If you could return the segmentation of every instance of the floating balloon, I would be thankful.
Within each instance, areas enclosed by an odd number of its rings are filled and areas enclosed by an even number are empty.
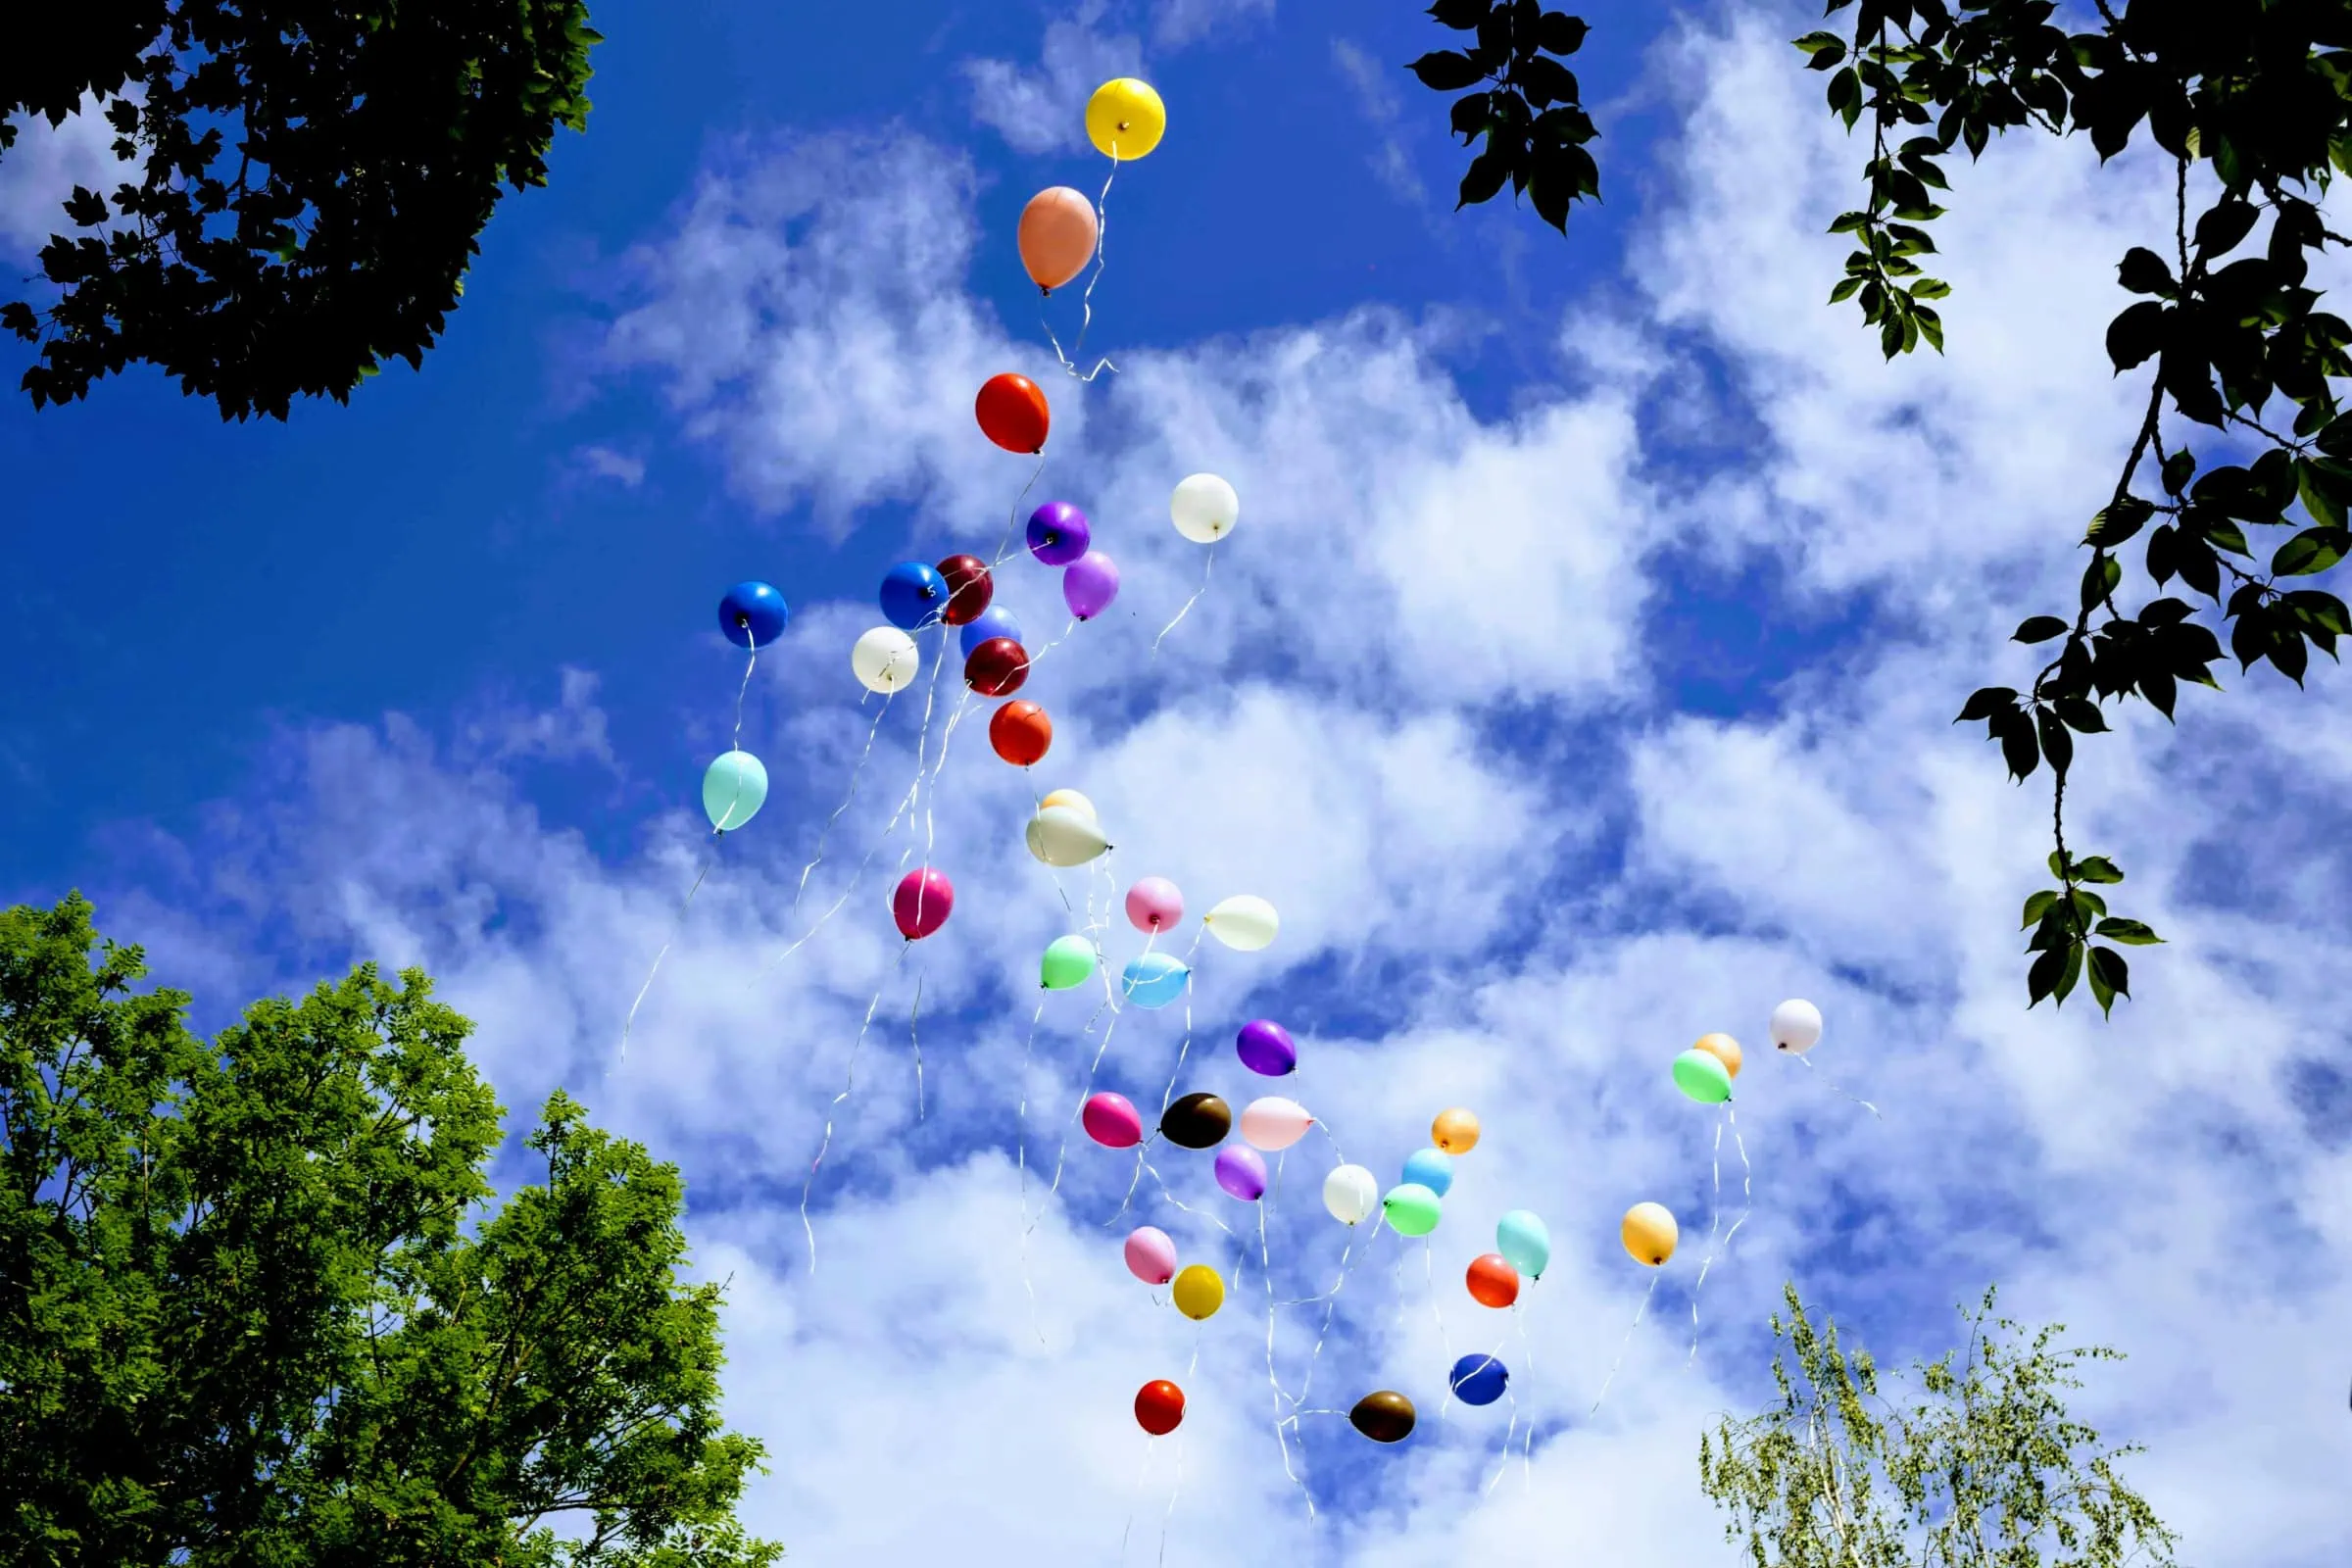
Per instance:
[[[1144,1385],[1136,1396],[1134,1409],[1137,1422],[1149,1434],[1155,1437],[1172,1433],[1182,1422],[1186,1397],[1175,1384],[1166,1380],[1154,1380]]]
[[[934,868],[922,868],[906,874],[895,890],[892,902],[894,919],[902,935],[909,941],[919,940],[934,933],[944,925],[954,906],[954,891],[950,878]]]
[[[1091,550],[1064,570],[1062,586],[1065,603],[1075,618],[1083,622],[1095,618],[1114,601],[1119,585],[1119,573],[1111,558],[1100,551]]]
[[[1091,1139],[1106,1148],[1117,1149],[1131,1148],[1141,1143],[1143,1136],[1142,1118],[1133,1103],[1124,1097],[1111,1092],[1100,1092],[1089,1097],[1082,1106],[1082,1125]]]
[[[1475,1148],[1480,1138],[1481,1129],[1478,1117],[1467,1109],[1456,1107],[1442,1111],[1433,1121],[1432,1142],[1440,1150],[1451,1155],[1465,1154]]]
[[[1009,696],[1023,685],[1030,668],[1030,659],[1025,649],[1013,639],[998,637],[982,642],[967,655],[964,667],[964,680],[968,687],[983,696],[994,697]]]
[[[1678,1055],[1672,1063],[1672,1075],[1677,1087],[1690,1099],[1703,1103],[1722,1103],[1731,1100],[1733,1092],[1731,1077],[1722,1059],[1711,1052],[1694,1048]]]
[[[1129,961],[1122,974],[1124,1000],[1144,1008],[1156,1009],[1167,1005],[1184,995],[1191,971],[1181,960],[1166,953],[1147,953]]]
[[[1064,867],[1082,864],[1103,853],[1109,847],[1097,822],[1066,808],[1055,807],[1043,809],[1031,819],[1025,834],[1029,850],[1036,858],[1050,865]]]
[[[1279,929],[1279,917],[1273,906],[1262,898],[1241,895],[1224,900],[1210,909],[1203,918],[1209,932],[1230,949],[1247,952],[1262,950],[1274,941]]]
[[[1402,1395],[1392,1391],[1380,1391],[1366,1396],[1354,1405],[1349,1414],[1350,1422],[1358,1432],[1374,1442],[1392,1444],[1400,1442],[1410,1435],[1416,1425],[1416,1413],[1410,1400]]]
[[[1220,1144],[1231,1130],[1232,1114],[1226,1102],[1211,1093],[1195,1093],[1174,1101],[1163,1113],[1159,1126],[1161,1135],[1176,1146],[1194,1150],[1206,1150]]]
[[[1820,1010],[1808,1001],[1790,1000],[1778,1004],[1772,1012],[1768,1028],[1770,1036],[1777,1050],[1800,1055],[1810,1051],[1821,1037],[1824,1025]]]
[[[1016,766],[1029,766],[1043,759],[1050,749],[1053,736],[1052,721],[1043,709],[1033,702],[1012,700],[1000,707],[992,716],[989,731],[992,747],[1003,760]]]
[[[920,671],[920,653],[912,638],[905,631],[893,626],[875,627],[860,636],[852,651],[852,669],[860,683],[872,692],[887,695],[908,686]]]
[[[703,804],[715,831],[722,832],[744,825],[762,807],[768,791],[768,779],[763,764],[755,757],[738,749],[719,756],[707,768],[702,787]]]
[[[1243,1145],[1232,1145],[1219,1150],[1214,1162],[1214,1175],[1220,1187],[1232,1197],[1245,1201],[1256,1201],[1265,1193],[1268,1177],[1264,1161],[1255,1150]]]
[[[1050,411],[1044,392],[1025,376],[1008,372],[994,376],[980,388],[974,410],[982,430],[993,443],[1009,452],[1034,455],[1043,452],[1050,428]]]
[[[1401,1179],[1404,1183],[1424,1187],[1441,1199],[1449,1191],[1454,1176],[1451,1157],[1438,1149],[1424,1149],[1406,1158],[1402,1168]]]
[[[1239,1127],[1243,1140],[1252,1148],[1269,1152],[1286,1150],[1298,1143],[1313,1125],[1315,1119],[1303,1106],[1289,1099],[1270,1097],[1252,1101],[1242,1112]]]
[[[1068,935],[1056,939],[1047,947],[1041,960],[1041,985],[1048,990],[1069,989],[1083,983],[1095,973],[1098,961],[1098,953],[1092,942],[1083,935]]]
[[[1167,1284],[1174,1277],[1178,1253],[1175,1243],[1167,1234],[1157,1228],[1147,1226],[1133,1231],[1124,1245],[1125,1263],[1135,1276],[1146,1284],[1155,1286]]]
[[[1082,192],[1066,186],[1054,186],[1038,193],[1025,205],[1016,229],[1016,243],[1024,269],[1047,295],[1080,273],[1095,254],[1099,238],[1099,220],[1093,205]]]
[[[1328,1211],[1342,1223],[1352,1226],[1368,1218],[1381,1203],[1377,1179],[1370,1170],[1360,1165],[1343,1164],[1328,1173],[1323,1186],[1323,1200]]]
[[[1547,1266],[1551,1250],[1547,1229],[1540,1217],[1529,1210],[1511,1210],[1503,1215],[1496,1225],[1496,1249],[1500,1255],[1522,1274],[1530,1278],[1539,1278]]]
[[[1468,1292],[1480,1304],[1494,1308],[1507,1308],[1517,1299],[1521,1285],[1519,1273],[1510,1262],[1497,1252],[1476,1257],[1467,1268],[1466,1281]]]
[[[1182,1270],[1175,1278],[1172,1290],[1173,1303],[1182,1314],[1197,1321],[1211,1317],[1222,1304],[1225,1293],[1224,1283],[1215,1269],[1207,1264],[1193,1264]]]
[[[1390,1190],[1383,1200],[1385,1217],[1392,1228],[1401,1235],[1409,1237],[1425,1236],[1435,1229],[1441,1218],[1442,1208],[1438,1195],[1421,1184],[1405,1183]]]
[[[958,629],[958,650],[966,659],[982,644],[1000,637],[1019,643],[1023,641],[1019,623],[1008,609],[1002,605],[992,604],[989,608]]]
[[[948,624],[959,626],[968,624],[986,611],[993,599],[993,574],[985,562],[969,554],[960,554],[942,560],[935,568],[948,592],[948,600],[939,616]]]
[[[1155,933],[1172,927],[1182,918],[1183,905],[1181,893],[1172,882],[1160,877],[1145,877],[1132,886],[1125,897],[1125,911],[1132,925],[1141,932]]]
[[[916,561],[894,565],[884,576],[878,597],[883,613],[893,625],[909,632],[938,622],[947,603],[949,588],[937,569]]]
[[[1165,130],[1165,107],[1155,90],[1140,79],[1122,76],[1103,83],[1091,97],[1085,110],[1085,123],[1091,141],[1102,154],[1121,162],[1132,162],[1150,154],[1159,142]]]
[[[1490,1406],[1503,1396],[1509,1376],[1503,1364],[1491,1355],[1473,1352],[1458,1358],[1449,1374],[1448,1382],[1454,1397],[1468,1406]]]
[[[1075,790],[1064,788],[1051,791],[1039,801],[1039,809],[1065,808],[1074,812],[1089,822],[1099,822],[1099,812],[1089,798]]]
[[[1656,1202],[1642,1202],[1629,1209],[1622,1222],[1621,1237],[1626,1250],[1638,1262],[1654,1267],[1664,1264],[1674,1254],[1679,1237],[1677,1222],[1669,1210]]]
[[[789,610],[781,593],[769,583],[748,579],[735,585],[723,596],[718,612],[719,625],[730,642],[751,650],[771,645],[781,636],[789,619]]]
[[[1716,1032],[1701,1036],[1694,1044],[1693,1049],[1716,1056],[1723,1064],[1729,1077],[1736,1080],[1740,1073],[1744,1055],[1737,1040],[1727,1034]]]
[[[1239,500],[1232,485],[1217,475],[1198,472],[1180,481],[1171,495],[1171,515],[1175,528],[1183,538],[1196,543],[1212,544],[1229,532],[1238,520]]]
[[[1258,1019],[1245,1024],[1237,1036],[1236,1049],[1241,1061],[1250,1070],[1258,1075],[1272,1077],[1288,1075],[1297,1069],[1298,1054],[1296,1043],[1286,1029],[1271,1020]]]
[[[1025,535],[1026,547],[1040,564],[1051,566],[1066,566],[1081,559],[1091,547],[1091,529],[1086,514],[1068,502],[1053,501],[1039,506],[1028,519]]]

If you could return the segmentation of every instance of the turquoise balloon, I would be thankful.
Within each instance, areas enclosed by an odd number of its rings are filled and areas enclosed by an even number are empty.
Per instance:
[[[1402,1169],[1402,1182],[1425,1187],[1440,1198],[1446,1195],[1454,1178],[1453,1162],[1451,1156],[1435,1148],[1426,1148],[1407,1157]]]
[[[722,832],[745,825],[760,809],[769,792],[766,770],[756,757],[737,749],[718,757],[706,770],[702,792],[704,808],[715,830]]]
[[[1390,1226],[1401,1235],[1409,1237],[1426,1236],[1435,1229],[1441,1219],[1442,1205],[1438,1195],[1418,1183],[1406,1183],[1391,1190],[1383,1200],[1384,1214]]]
[[[1129,961],[1123,972],[1123,993],[1128,1002],[1148,1009],[1163,1007],[1183,996],[1190,974],[1189,967],[1170,955],[1152,952]]]
[[[1530,1279],[1539,1278],[1547,1265],[1552,1250],[1546,1227],[1540,1217],[1528,1210],[1512,1210],[1502,1216],[1496,1227],[1496,1249],[1506,1261]]]
[[[1690,1099],[1702,1103],[1723,1103],[1733,1099],[1733,1086],[1728,1070],[1720,1058],[1709,1052],[1693,1049],[1680,1054],[1671,1064],[1675,1084]]]

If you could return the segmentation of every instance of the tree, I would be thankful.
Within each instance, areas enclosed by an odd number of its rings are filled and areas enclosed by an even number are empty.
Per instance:
[[[1797,1358],[1794,1378],[1778,1353],[1772,1365],[1781,1404],[1747,1421],[1724,1420],[1716,1436],[1701,1440],[1700,1472],[1705,1493],[1732,1515],[1726,1534],[1761,1568],[2118,1568],[2140,1555],[2170,1568],[2175,1538],[2114,1467],[2135,1448],[2101,1448],[2097,1432],[2068,1417],[2060,1392],[2081,1386],[2075,1370],[2085,1360],[2121,1359],[2108,1348],[2050,1348],[2063,1326],[2044,1327],[2025,1342],[2013,1321],[1993,1318],[1994,1291],[1971,1313],[1968,1348],[1918,1368],[1919,1396],[1906,1411],[1881,1396],[1879,1374],[1868,1352],[1844,1353],[1832,1321],[1816,1331],[1792,1283],[1785,1289],[1789,1317],[1771,1319],[1776,1338],[1787,1338]]]
[[[103,104],[116,157],[133,168],[111,197],[77,186],[63,211],[78,235],[54,235],[38,259],[61,297],[43,311],[22,300],[0,307],[0,322],[41,351],[20,383],[37,406],[85,397],[92,383],[135,361],[150,362],[240,421],[256,412],[283,419],[297,394],[343,401],[389,357],[416,367],[443,327],[503,188],[543,184],[556,127],[585,128],[592,31],[583,0],[449,0],[428,6],[365,3],[228,4],[226,0],[88,0],[57,11],[41,46],[8,50],[0,67],[0,155],[16,141],[20,113],[61,124],[91,96]]]
[[[2057,648],[2024,687],[1986,686],[1968,698],[1959,720],[1982,720],[2019,783],[2047,763],[2052,780],[2052,885],[2026,901],[2029,1004],[2062,1003],[2082,980],[2105,1012],[2130,986],[2123,947],[2159,942],[2147,924],[2111,913],[2098,888],[2124,879],[2113,860],[2069,848],[2064,808],[2077,737],[2106,732],[2105,705],[2137,698],[2171,720],[2181,682],[2217,689],[2223,631],[2244,673],[2263,662],[2301,686],[2313,648],[2335,658],[2352,611],[2310,581],[2352,554],[2352,416],[2342,410],[2340,384],[2352,371],[2352,329],[2306,285],[2313,256],[2347,239],[2328,228],[2317,200],[2352,156],[2352,0],[2097,0],[2097,26],[2071,34],[2054,24],[2054,0],[1828,0],[1851,25],[1795,39],[1809,68],[1827,74],[1827,108],[1850,129],[1869,121],[1865,204],[1830,225],[1856,240],[1830,303],[1852,300],[1889,357],[1944,342],[1934,304],[1950,290],[1923,270],[1946,178],[1939,162],[1960,146],[1974,159],[2007,130],[2084,131],[2104,164],[2143,134],[2175,168],[2175,224],[2120,259],[2119,283],[2138,298],[2108,324],[2104,343],[2116,370],[2147,377],[2146,407],[2113,486],[2075,544],[2089,553],[2075,606],[2022,619],[2015,641]],[[1478,38],[1469,55],[1431,54],[1411,68],[1430,85],[1450,90],[1468,66],[1558,94],[1519,64],[1532,41],[1582,42],[1584,24],[1530,0],[1438,0],[1430,15]],[[1483,201],[1500,189],[1493,158],[1534,195],[1542,157],[1518,130],[1530,106],[1500,93],[1456,102],[1454,129],[1489,142],[1462,181],[1461,201]],[[2125,545],[2137,536],[2147,597],[2128,612]],[[2193,426],[2230,460],[2201,463],[2182,436]],[[1536,210],[1564,231],[1564,201]],[[2274,549],[2247,528],[2284,530]]]
[[[139,950],[99,943],[80,898],[0,914],[0,1562],[37,1564],[438,1568],[758,1568],[781,1550],[745,1535],[731,1511],[762,1449],[718,1420],[718,1287],[680,1285],[682,1189],[675,1169],[589,1126],[579,1104],[558,1092],[526,1143],[545,1174],[492,1213],[482,1168],[498,1145],[501,1110],[461,1049],[470,1027],[412,969],[394,987],[368,965],[299,1001],[262,1000],[209,1045],[184,1027],[184,993],[131,990],[145,972]]]

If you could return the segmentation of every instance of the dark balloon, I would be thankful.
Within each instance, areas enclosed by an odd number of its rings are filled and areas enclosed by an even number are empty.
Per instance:
[[[1508,1378],[1507,1369],[1492,1355],[1473,1353],[1457,1359],[1449,1375],[1449,1385],[1455,1397],[1467,1405],[1484,1406],[1494,1403],[1504,1395]]]
[[[1361,1434],[1378,1443],[1393,1444],[1400,1442],[1410,1435],[1416,1425],[1416,1413],[1411,1401],[1401,1394],[1390,1391],[1380,1391],[1366,1396],[1350,1410],[1349,1421]]]
[[[949,592],[949,601],[941,616],[948,624],[960,626],[971,622],[987,609],[993,597],[993,578],[987,564],[978,558],[970,555],[956,555],[939,562],[935,569]]]
[[[1081,510],[1067,502],[1054,501],[1043,504],[1033,512],[1026,528],[1026,547],[1042,564],[1067,567],[1082,558],[1091,547],[1091,528],[1087,516]]]
[[[732,587],[723,598],[717,614],[722,631],[736,646],[753,649],[768,646],[780,638],[789,619],[788,605],[779,591],[768,583],[749,579]]]
[[[1232,1124],[1232,1111],[1225,1102],[1212,1094],[1197,1093],[1179,1099],[1167,1107],[1160,1122],[1160,1132],[1170,1143],[1187,1149],[1203,1150],[1215,1147],[1229,1134]]]
[[[967,686],[985,697],[1004,697],[1017,691],[1025,681],[1030,665],[1029,658],[1022,646],[1010,638],[999,637],[980,643],[967,658],[963,674]]]
[[[948,589],[940,574],[927,564],[911,562],[893,566],[884,576],[878,598],[885,618],[901,629],[912,631],[937,622],[946,604]]]
[[[1173,1432],[1182,1421],[1186,1397],[1175,1384],[1166,1380],[1155,1380],[1143,1386],[1133,1402],[1136,1418],[1146,1432],[1155,1437]]]
[[[1298,1057],[1296,1043],[1284,1027],[1270,1020],[1260,1019],[1244,1024],[1237,1038],[1237,1053],[1244,1065],[1256,1074],[1270,1077],[1287,1075],[1296,1069]]]

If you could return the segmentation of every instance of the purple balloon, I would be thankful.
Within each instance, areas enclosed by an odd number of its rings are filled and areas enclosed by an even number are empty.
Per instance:
[[[1049,566],[1066,566],[1080,560],[1091,546],[1091,529],[1086,514],[1067,502],[1047,502],[1033,512],[1026,528],[1026,546],[1038,562]]]
[[[1244,1065],[1255,1074],[1271,1077],[1285,1076],[1296,1070],[1298,1051],[1294,1040],[1282,1026],[1270,1020],[1258,1019],[1245,1024],[1237,1036],[1237,1053]]]
[[[1255,1201],[1261,1198],[1268,1184],[1267,1170],[1261,1155],[1254,1150],[1244,1145],[1228,1145],[1217,1153],[1214,1164],[1215,1177],[1221,1188],[1232,1197],[1245,1201]]]
[[[1110,558],[1099,551],[1089,551],[1063,572],[1063,595],[1072,614],[1082,621],[1094,618],[1109,606],[1116,596],[1119,584],[1118,570]]]

